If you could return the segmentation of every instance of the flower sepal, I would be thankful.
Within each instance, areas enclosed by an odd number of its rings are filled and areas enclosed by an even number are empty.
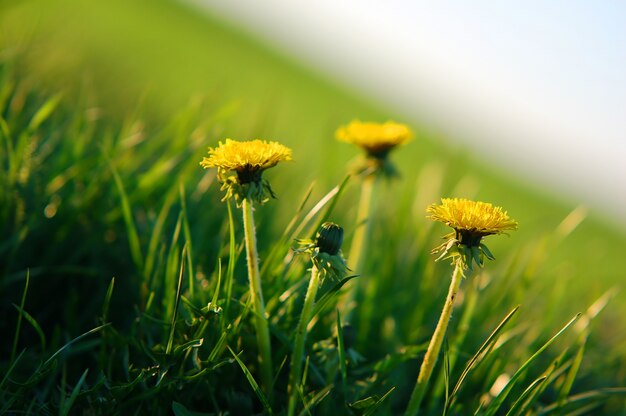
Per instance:
[[[381,158],[370,155],[366,155],[358,158],[351,166],[350,171],[354,175],[363,177],[374,176],[380,176],[388,180],[396,179],[400,177],[400,174],[392,161],[388,157]]]
[[[456,264],[459,260],[462,264],[463,270],[474,271],[474,264],[481,268],[484,267],[484,259],[485,257],[490,260],[495,260],[495,258],[491,252],[485,244],[481,243],[478,245],[472,246],[463,244],[453,236],[451,236],[442,244],[431,251],[432,254],[436,254],[441,253],[435,261],[451,259],[451,263]]]
[[[261,205],[272,199],[277,199],[270,185],[269,181],[263,178],[255,182],[255,181],[242,184],[237,175],[229,175],[227,171],[220,171],[218,177],[218,178],[222,184],[221,189],[225,194],[221,201],[226,201],[232,198],[235,200],[237,207],[241,207],[243,200],[246,199],[250,201]]]

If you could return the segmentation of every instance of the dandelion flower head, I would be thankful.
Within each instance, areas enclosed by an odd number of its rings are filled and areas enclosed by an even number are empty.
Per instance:
[[[411,131],[406,125],[389,121],[384,123],[364,122],[356,120],[345,126],[340,127],[336,132],[337,139],[356,145],[362,148],[371,156],[377,158],[385,158],[389,151],[396,146],[404,144],[410,140],[412,136]]]
[[[277,142],[260,140],[242,141],[237,141],[227,138],[224,143],[220,142],[216,148],[209,148],[209,157],[204,157],[200,164],[203,168],[218,168],[218,178],[222,184],[222,189],[227,192],[224,200],[234,197],[239,205],[244,198],[260,203],[264,203],[271,197],[275,197],[268,181],[262,178],[263,170],[276,166],[279,162],[292,160],[292,150]],[[234,171],[237,175],[228,175]]]
[[[517,222],[509,217],[506,211],[489,203],[459,198],[443,198],[440,204],[431,204],[426,211],[431,214],[428,218],[434,221],[442,222],[456,231],[446,236],[447,241],[434,249],[432,253],[443,252],[439,258],[451,258],[455,261],[460,261],[464,268],[472,270],[472,264],[475,263],[482,267],[484,263],[484,256],[493,261],[494,257],[486,246],[481,241],[484,236],[504,233],[508,231],[517,229]]]
[[[203,158],[201,165],[205,168],[210,168],[215,167],[227,171],[236,171],[243,183],[251,181],[255,173],[259,173],[278,164],[279,162],[292,160],[292,150],[277,142],[260,140],[244,141],[237,141],[230,139],[226,139],[224,143],[220,142],[218,147],[214,148],[209,148],[209,157]]]
[[[474,234],[482,236],[502,233],[509,230],[513,230],[517,229],[517,222],[511,219],[501,207],[495,207],[489,203],[459,198],[442,198],[440,205],[432,204],[427,208],[427,212],[431,214],[428,218],[432,220],[444,223],[462,234]]]

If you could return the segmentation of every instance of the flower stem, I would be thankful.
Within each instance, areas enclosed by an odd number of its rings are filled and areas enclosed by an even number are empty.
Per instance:
[[[361,193],[357,214],[357,223],[351,245],[348,259],[349,265],[352,269],[358,272],[362,269],[362,265],[364,257],[363,255],[365,250],[371,222],[370,219],[372,203],[372,199],[375,179],[375,175],[370,175],[363,178]]]
[[[374,186],[376,178],[374,175],[369,175],[363,178],[362,182],[360,199],[357,214],[356,225],[350,248],[349,255],[347,259],[350,269],[359,274],[363,273],[363,265],[367,248],[367,240],[370,232],[371,224],[371,215],[374,190]],[[363,288],[362,282],[358,281],[354,290],[349,291],[346,297],[342,303],[344,306],[349,308],[351,303],[362,296]],[[353,309],[349,309],[344,314],[349,322]]]
[[[259,270],[255,227],[251,201],[244,199],[242,205],[246,252],[250,290],[250,294],[255,314],[255,321],[261,378],[262,384],[267,395],[271,397],[273,379],[272,372],[272,364],[271,347],[268,323],[266,317]]]
[[[295,343],[291,363],[289,378],[289,393],[288,416],[294,416],[297,405],[299,395],[298,392],[298,386],[300,382],[302,371],[302,364],[304,353],[304,348],[306,337],[306,333],[307,327],[311,319],[316,296],[319,285],[320,276],[317,268],[314,264],[311,270],[311,277],[305,297],[304,303],[300,319],[297,328],[295,336]]]
[[[412,416],[417,415],[421,402],[423,398],[438,357],[452,312],[456,296],[459,289],[462,278],[462,261],[457,261],[455,268],[453,272],[451,282],[446,300],[437,325],[430,342],[422,363],[418,377],[406,411],[404,416]]]

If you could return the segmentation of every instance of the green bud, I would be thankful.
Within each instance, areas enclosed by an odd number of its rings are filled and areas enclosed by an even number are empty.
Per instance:
[[[317,246],[320,252],[329,254],[330,255],[337,255],[343,242],[344,233],[343,228],[336,224],[331,222],[325,222],[321,227],[317,234]]]

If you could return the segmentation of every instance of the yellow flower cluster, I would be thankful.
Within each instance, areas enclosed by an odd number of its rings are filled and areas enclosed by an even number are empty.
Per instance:
[[[508,230],[515,230],[517,227],[517,222],[509,218],[506,211],[505,213],[501,207],[495,207],[489,203],[459,198],[442,198],[441,205],[433,204],[427,208],[427,212],[431,214],[428,218],[444,223],[457,231],[464,231],[474,232],[483,236],[502,233]]]
[[[464,268],[472,269],[472,262],[482,267],[484,262],[483,257],[493,260],[494,256],[481,241],[483,237],[495,234],[501,234],[509,230],[517,230],[517,222],[513,220],[499,207],[495,207],[489,203],[458,198],[443,198],[440,205],[433,204],[428,207],[426,211],[431,214],[428,218],[435,221],[441,222],[453,228],[455,232],[445,236],[446,240],[444,243],[432,250],[433,253],[442,252],[439,259],[446,258],[459,259]]]
[[[262,178],[263,171],[276,165],[280,162],[292,160],[292,150],[277,142],[260,140],[244,141],[238,141],[226,139],[224,143],[220,142],[218,147],[209,149],[209,157],[204,157],[200,164],[205,168],[218,168],[218,178],[222,184],[222,190],[226,191],[224,201],[234,197],[238,207],[245,199],[258,203],[264,203],[271,197],[275,196],[268,181]],[[234,171],[236,175],[228,174]]]
[[[248,170],[261,171],[277,165],[279,162],[292,160],[292,150],[277,142],[260,140],[244,141],[237,141],[230,139],[226,139],[224,143],[220,142],[218,147],[214,148],[209,148],[209,157],[202,158],[201,165],[205,168],[209,168],[216,167],[224,170],[241,172]]]
[[[337,139],[356,145],[364,149],[371,156],[384,158],[390,149],[408,142],[412,136],[410,129],[405,125],[390,121],[383,123],[363,122],[356,120],[345,126],[340,127],[336,133]]]

